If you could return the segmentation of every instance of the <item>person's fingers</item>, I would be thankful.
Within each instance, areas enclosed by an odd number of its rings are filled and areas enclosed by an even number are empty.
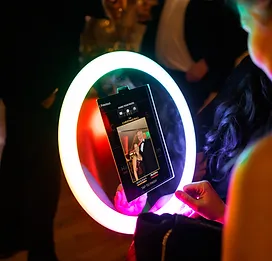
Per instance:
[[[195,219],[197,219],[201,217],[197,212],[193,211],[188,217]]]
[[[188,194],[192,197],[195,198],[200,195],[203,189],[202,181],[198,182],[196,182],[186,185],[183,187],[183,191]]]
[[[189,216],[194,212],[189,206],[183,203],[180,209],[179,214],[183,215],[188,217]]]
[[[138,204],[145,203],[147,199],[147,195],[145,194],[146,195],[142,195],[142,196],[138,198],[137,202]]]
[[[124,190],[122,184],[119,184],[117,188],[117,191],[121,191]]]
[[[128,204],[128,202],[124,193],[121,192],[121,203],[123,206],[127,206]]]
[[[121,195],[120,191],[117,191],[115,196],[114,199],[115,205],[118,206],[121,204]]]
[[[178,199],[195,211],[198,209],[198,205],[199,201],[194,198],[190,196],[190,195],[183,191],[177,191],[175,194]]]
[[[130,211],[128,207],[119,206],[117,209],[119,212],[125,215],[130,215]]]

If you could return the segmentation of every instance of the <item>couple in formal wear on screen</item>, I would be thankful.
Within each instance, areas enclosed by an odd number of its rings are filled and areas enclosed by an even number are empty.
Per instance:
[[[136,182],[137,181],[142,177],[158,169],[158,165],[153,147],[151,139],[146,139],[142,130],[137,130],[133,145],[134,153],[132,158],[132,162],[133,172]]]

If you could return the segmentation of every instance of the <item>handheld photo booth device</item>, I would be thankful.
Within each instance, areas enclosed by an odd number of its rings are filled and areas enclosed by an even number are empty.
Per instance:
[[[86,177],[86,169],[83,165],[79,155],[78,140],[78,126],[82,105],[86,97],[98,80],[105,75],[119,69],[131,69],[143,72],[157,80],[165,89],[175,104],[177,112],[182,120],[185,144],[183,172],[177,186],[177,190],[182,190],[185,185],[192,182],[195,167],[196,149],[194,126],[188,106],[178,86],[166,71],[156,63],[148,58],[136,53],[124,51],[119,51],[103,55],[92,61],[83,68],[71,83],[64,100],[61,111],[59,123],[59,146],[61,161],[66,179],[74,195],[79,203],[90,216],[104,227],[117,232],[127,234],[133,234],[136,226],[137,216],[126,215],[119,212],[97,192],[95,179]],[[114,164],[127,201],[132,202],[170,182],[177,176],[173,167],[171,156],[163,134],[163,128],[150,86],[147,83],[132,90],[127,87],[119,86],[117,93],[104,97],[98,97],[96,101],[97,111],[96,117],[100,123],[100,130],[104,133],[113,158]],[[176,197],[171,197],[168,202],[154,213],[160,214],[167,213],[173,214],[179,211],[181,203]],[[92,123],[90,129],[98,128],[98,124]],[[112,174],[110,170],[107,174],[109,179]],[[108,162],[103,162],[104,167],[107,168]],[[93,155],[97,151],[91,151]]]
[[[150,88],[146,85],[131,90],[127,87],[122,88],[118,94],[112,95],[98,100],[98,103],[111,147],[116,167],[128,202],[130,202],[138,198],[142,195],[151,191],[174,177],[174,173],[165,142]],[[130,135],[134,136],[130,146],[128,146],[128,139]]]

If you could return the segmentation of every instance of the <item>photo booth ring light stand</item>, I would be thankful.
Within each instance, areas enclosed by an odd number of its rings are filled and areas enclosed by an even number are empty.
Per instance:
[[[109,72],[119,69],[134,69],[145,72],[159,81],[169,93],[176,105],[183,122],[186,145],[186,152],[184,169],[181,181],[177,190],[182,190],[185,185],[191,183],[193,178],[195,166],[196,154],[196,144],[194,126],[188,106],[183,95],[177,85],[167,72],[159,65],[150,59],[137,53],[125,51],[118,51],[102,55],[95,59],[88,64],[80,71],[71,84],[63,102],[59,122],[59,148],[61,161],[66,179],[73,193],[77,200],[86,212],[95,220],[103,226],[114,231],[125,234],[133,234],[136,226],[137,217],[129,216],[120,213],[114,210],[103,203],[89,185],[82,168],[78,154],[77,139],[77,123],[82,104],[87,94],[96,81]],[[173,214],[179,211],[181,207],[181,203],[174,195],[163,207],[156,212],[158,214],[168,213]]]

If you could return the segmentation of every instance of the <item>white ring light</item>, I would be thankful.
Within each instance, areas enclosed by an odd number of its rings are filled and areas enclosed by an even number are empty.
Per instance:
[[[195,133],[193,123],[189,109],[183,95],[177,85],[167,72],[155,62],[148,58],[137,53],[124,51],[119,51],[106,54],[99,57],[92,61],[81,70],[72,82],[64,100],[61,111],[59,123],[59,147],[61,160],[64,172],[68,183],[73,193],[77,200],[86,212],[95,220],[103,226],[114,231],[125,234],[133,234],[136,226],[137,217],[127,216],[120,213],[110,208],[102,202],[89,185],[83,172],[78,153],[77,140],[77,123],[82,104],[86,96],[90,89],[99,78],[112,71],[122,68],[140,70],[152,76],[160,82],[167,90],[173,99],[178,109],[183,122],[186,146],[186,152],[184,169],[181,181],[177,190],[182,190],[185,185],[192,182],[194,172],[196,156],[196,146]],[[173,214],[179,210],[181,204],[176,197],[172,197],[156,214],[168,213]]]

